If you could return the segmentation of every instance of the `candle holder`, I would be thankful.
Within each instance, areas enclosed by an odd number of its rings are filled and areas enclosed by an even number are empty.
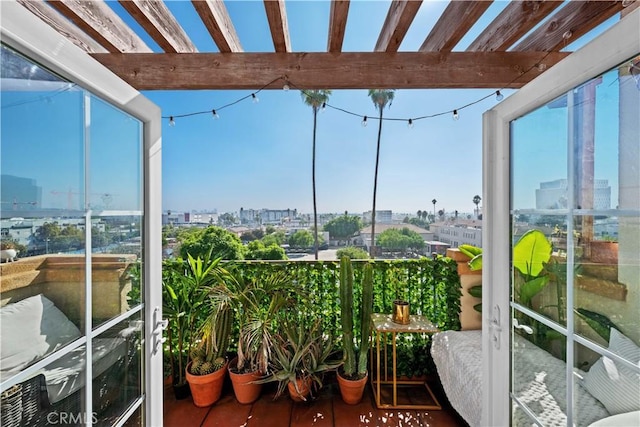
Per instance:
[[[392,321],[396,323],[405,325],[410,323],[410,307],[409,302],[402,300],[395,300],[393,303]]]

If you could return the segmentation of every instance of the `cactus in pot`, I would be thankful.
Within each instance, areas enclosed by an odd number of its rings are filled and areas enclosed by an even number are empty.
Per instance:
[[[360,344],[356,352],[354,341],[353,290],[353,270],[349,257],[342,257],[340,264],[340,294],[341,318],[343,337],[344,365],[338,376],[338,380],[343,400],[349,404],[357,404],[361,399],[367,377],[367,365],[371,331],[371,317],[373,306],[373,268],[371,264],[367,263],[364,268],[364,274],[362,284],[362,298],[360,306]],[[347,389],[355,392],[354,396],[348,395]],[[354,387],[354,382],[358,382],[358,386]]]

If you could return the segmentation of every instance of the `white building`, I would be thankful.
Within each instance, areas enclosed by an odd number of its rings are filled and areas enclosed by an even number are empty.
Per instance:
[[[439,222],[431,224],[430,228],[433,232],[436,240],[449,244],[453,248],[459,247],[462,244],[467,244],[482,248],[482,220],[471,220],[459,219],[452,222]]]
[[[567,208],[568,192],[568,179],[559,179],[554,181],[540,182],[540,188],[536,190],[536,209],[560,209]],[[593,207],[585,207],[583,208],[604,209],[611,209],[611,187],[606,179],[599,180],[594,180],[594,203]]]
[[[393,224],[393,215],[391,210],[376,210],[376,224]],[[362,214],[363,222],[372,222],[372,211],[367,211]]]

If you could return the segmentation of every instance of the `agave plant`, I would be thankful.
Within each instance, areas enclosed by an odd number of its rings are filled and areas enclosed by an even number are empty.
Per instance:
[[[334,345],[332,337],[323,333],[321,326],[323,319],[317,318],[309,329],[303,321],[288,321],[284,323],[279,334],[275,336],[273,351],[273,360],[271,364],[271,373],[264,379],[260,381],[264,383],[278,381],[278,387],[275,398],[279,397],[289,385],[293,384],[297,396],[303,400],[307,399],[306,390],[301,389],[300,384],[311,383],[310,393],[323,386],[323,374],[328,371],[337,369],[343,362],[334,356]]]

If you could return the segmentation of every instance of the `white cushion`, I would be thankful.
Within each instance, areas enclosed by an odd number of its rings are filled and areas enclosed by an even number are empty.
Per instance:
[[[640,411],[629,412],[615,415],[602,419],[591,424],[589,427],[635,427],[640,426]]]
[[[53,404],[63,399],[81,388],[85,386],[86,347],[82,346],[48,365],[42,372],[45,375],[49,400]],[[122,338],[99,338],[93,340],[92,365],[92,376],[95,378],[120,359],[126,356],[126,340]]]
[[[629,368],[608,358],[603,356],[591,367],[584,380],[584,387],[605,406],[609,413],[613,415],[640,410],[640,375]],[[640,348],[616,329],[612,328],[609,343],[609,350],[636,365],[640,365]]]
[[[17,371],[24,368],[82,335],[79,330],[49,299],[40,294],[14,303],[8,304],[0,309],[0,371]]]

